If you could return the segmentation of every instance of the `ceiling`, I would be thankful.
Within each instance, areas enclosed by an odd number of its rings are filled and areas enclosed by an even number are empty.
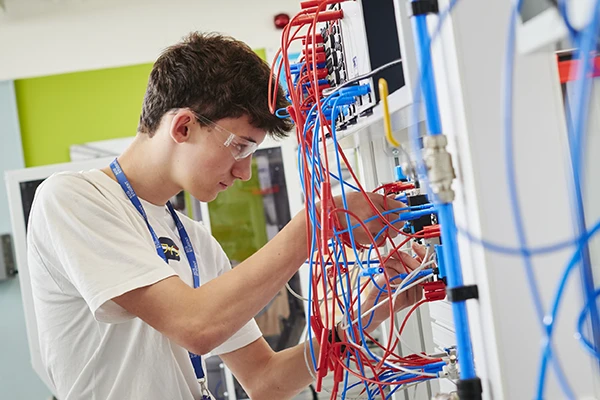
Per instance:
[[[69,12],[73,11],[78,12],[89,12],[99,8],[112,7],[123,4],[139,2],[141,0],[0,0],[0,10],[5,20],[21,20],[39,16],[53,14]]]

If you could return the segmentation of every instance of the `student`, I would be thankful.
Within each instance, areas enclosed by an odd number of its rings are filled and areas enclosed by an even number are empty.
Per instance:
[[[167,49],[154,64],[145,96],[137,134],[131,146],[106,169],[58,174],[47,179],[38,189],[31,212],[28,235],[29,260],[42,359],[59,400],[185,400],[210,398],[204,379],[204,365],[198,355],[219,354],[253,399],[284,399],[292,397],[312,381],[304,361],[303,344],[275,354],[264,340],[253,318],[280,290],[307,258],[305,213],[297,214],[288,225],[259,251],[232,270],[223,249],[202,225],[173,210],[167,201],[183,189],[204,203],[212,200],[236,181],[251,178],[251,156],[267,134],[283,138],[293,126],[269,113],[266,99],[270,69],[246,44],[222,35],[192,33],[182,42]],[[374,214],[361,194],[348,195],[349,208],[363,220]],[[397,311],[414,303],[422,296],[417,288],[398,297]],[[381,306],[370,326],[372,330],[385,319],[389,310]],[[391,260],[386,266],[395,275],[401,268],[399,260]],[[383,211],[383,196],[370,195],[375,205]],[[279,108],[287,106],[280,87],[276,97]],[[366,309],[375,302],[375,291],[365,299]],[[409,255],[401,255],[411,268],[417,263]],[[368,226],[374,233],[383,226],[375,221]],[[403,207],[402,203],[388,200],[388,208]],[[357,241],[368,241],[357,231]]]

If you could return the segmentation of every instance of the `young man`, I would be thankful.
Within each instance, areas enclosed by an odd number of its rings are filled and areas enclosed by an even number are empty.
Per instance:
[[[232,271],[223,250],[201,225],[172,210],[167,201],[182,190],[207,203],[238,180],[248,180],[251,175],[251,155],[267,134],[283,137],[292,125],[270,114],[266,103],[270,69],[243,43],[220,35],[195,33],[163,53],[152,68],[137,135],[131,146],[111,166],[101,170],[58,174],[47,179],[38,190],[31,213],[28,236],[29,258],[42,357],[59,400],[97,399],[102,400],[186,400],[210,398],[203,381],[203,365],[198,355],[219,354],[253,399],[284,399],[292,397],[312,381],[305,364],[302,345],[276,353],[269,348],[253,319],[292,276],[307,257],[305,213],[298,214],[274,239]],[[349,208],[363,220],[372,214],[362,195],[355,194],[348,196]],[[415,289],[398,298],[396,310],[413,304],[421,294]],[[387,317],[383,306],[370,324],[372,330]],[[371,195],[371,200],[383,211],[383,196]],[[400,272],[400,262],[392,261],[385,266]],[[278,90],[278,106],[286,106],[281,88]],[[375,302],[375,291],[365,301],[367,309]],[[402,203],[388,200],[388,207],[403,207]],[[405,262],[414,267],[416,261],[405,254]],[[374,233],[382,227],[381,222],[369,226]]]

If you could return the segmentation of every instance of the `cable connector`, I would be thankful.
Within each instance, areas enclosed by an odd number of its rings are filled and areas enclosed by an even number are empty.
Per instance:
[[[364,84],[360,85],[352,86],[340,89],[338,92],[340,95],[361,96],[365,95],[371,92],[371,88],[369,84]]]
[[[398,181],[397,182],[393,182],[384,184],[382,188],[384,191],[384,195],[395,194],[403,192],[410,189],[414,189],[415,187],[414,182]]]
[[[372,267],[368,268],[364,268],[360,270],[359,276],[364,277],[369,277],[374,275],[383,273],[383,268],[381,267]]]
[[[420,237],[421,237],[425,239],[438,238],[441,236],[441,229],[439,225],[440,224],[432,224],[434,225],[430,225],[423,227],[423,228],[419,233]]]
[[[326,11],[320,13],[316,16],[317,22],[323,22],[335,20],[342,19],[344,14],[342,10],[337,10],[333,11]],[[291,25],[294,26],[304,25],[313,23],[314,19],[315,19],[315,15],[305,15],[291,20]]]
[[[430,302],[442,300],[446,298],[446,286],[444,282],[440,280],[428,282],[421,284],[424,290],[424,295],[426,300]]]
[[[439,375],[439,377],[447,378],[455,380],[460,378],[460,374],[456,349],[451,349],[448,354],[448,356],[443,358],[446,363]]]
[[[425,150],[423,158],[427,168],[431,189],[441,203],[450,203],[455,199],[455,194],[452,188],[452,182],[455,178],[455,172],[452,163],[452,159],[450,154],[446,149],[447,143],[447,136],[439,134],[426,136],[423,141]]]

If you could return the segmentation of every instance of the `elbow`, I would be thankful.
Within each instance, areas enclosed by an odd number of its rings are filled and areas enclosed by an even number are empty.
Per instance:
[[[221,330],[213,324],[207,322],[199,326],[190,325],[186,330],[181,341],[182,345],[189,351],[198,355],[204,355],[210,353],[227,339],[227,335]]]
[[[275,384],[267,385],[264,380],[261,382],[256,382],[255,385],[251,386],[248,388],[244,387],[244,389],[248,395],[250,399],[271,400],[287,400],[291,399],[300,392],[300,390],[296,393],[291,393],[278,386]]]
[[[243,386],[250,399],[256,399],[267,400],[274,399],[281,400],[285,398],[277,394],[280,391],[277,390],[271,385],[267,383],[267,379],[261,379],[262,377],[257,377],[253,382],[249,382]]]
[[[205,345],[203,340],[199,338],[198,341],[196,341],[192,342],[185,346],[184,347],[190,352],[194,354],[203,356],[211,352],[216,346],[213,347]]]
[[[294,390],[279,379],[275,378],[278,376],[273,369],[278,367],[269,363],[272,359],[265,362],[265,365],[250,378],[241,383],[250,399],[271,400],[286,400],[294,398],[301,390]]]

